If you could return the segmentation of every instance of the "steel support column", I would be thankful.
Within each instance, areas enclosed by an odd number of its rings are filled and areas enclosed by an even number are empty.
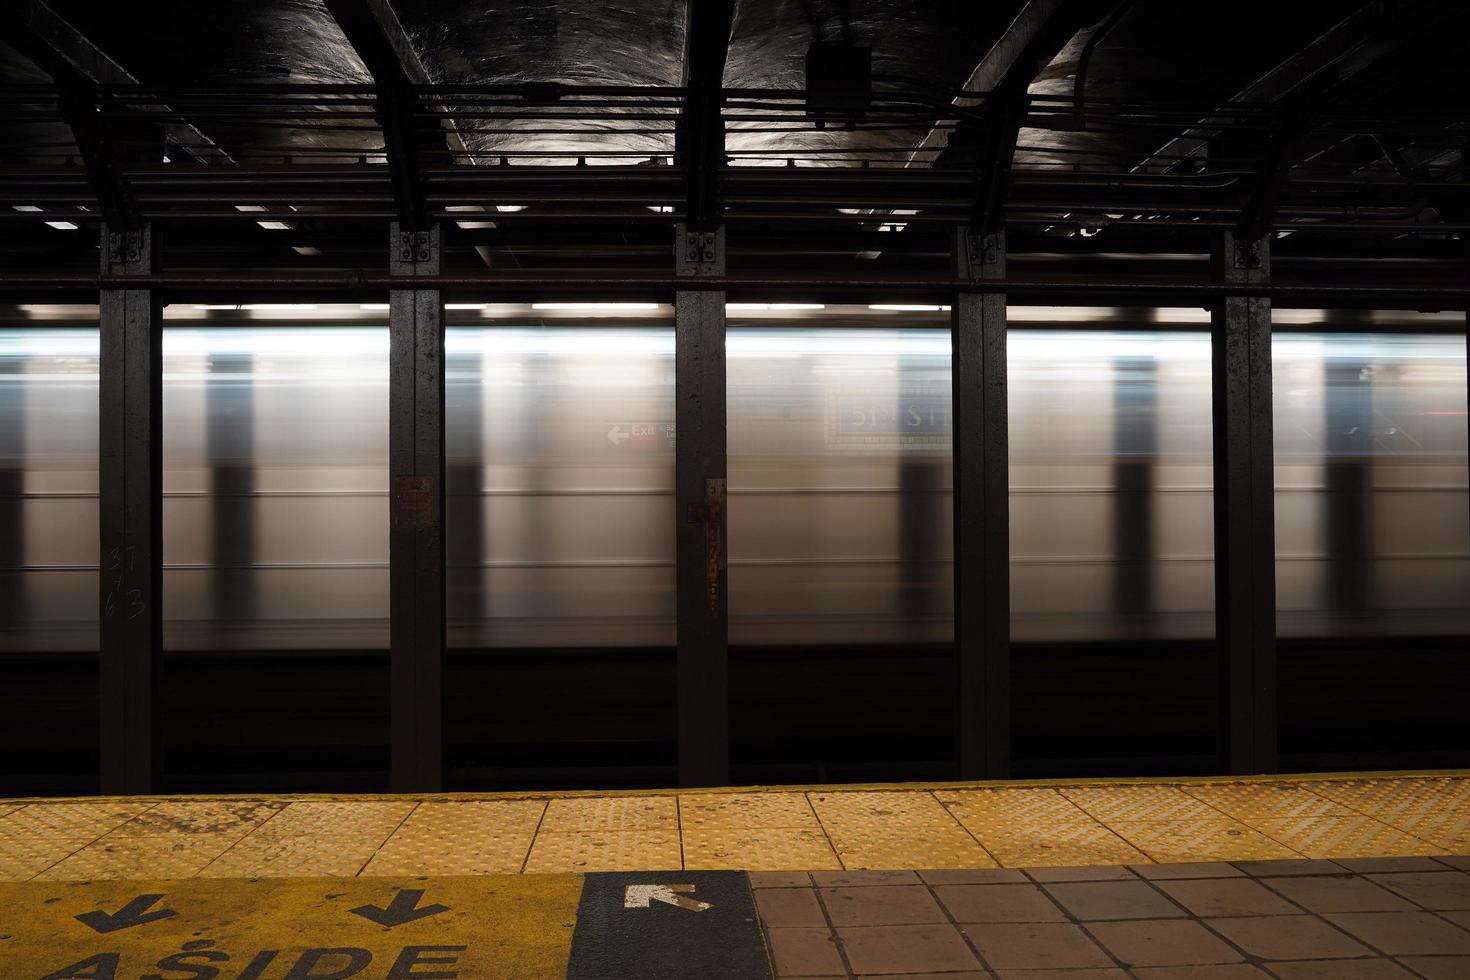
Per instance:
[[[728,619],[726,477],[726,410],[725,291],[680,289],[675,292],[676,506],[678,777],[681,786],[728,784]],[[688,232],[682,224],[677,228],[679,273],[686,276],[724,275],[724,232]]]
[[[398,792],[439,791],[444,783],[445,556],[443,538],[445,455],[444,430],[445,373],[443,301],[440,289],[390,289],[390,463],[391,497],[390,576],[391,789]],[[392,224],[390,264],[393,275],[437,275],[441,267],[441,232],[437,224],[426,231],[408,231]]]
[[[1271,303],[1265,296],[1238,295],[1220,299],[1212,309],[1212,350],[1216,617],[1220,716],[1218,741],[1222,771],[1233,774],[1268,773],[1277,769],[1277,691],[1271,334]],[[1227,230],[1216,238],[1213,259],[1217,280],[1228,285],[1257,286],[1270,282],[1269,236],[1246,240]]]
[[[143,794],[155,790],[158,749],[154,732],[156,673],[161,643],[162,525],[161,406],[161,305],[157,292],[147,288],[112,287],[100,290],[100,429],[99,433],[100,589],[100,645],[101,791],[105,794]],[[103,273],[119,277],[150,275],[154,270],[154,239],[151,227],[102,227],[101,262]]]
[[[984,290],[985,281],[1005,278],[1005,232],[978,235],[961,228],[954,241],[959,274],[975,285],[956,294],[952,308],[954,563],[954,618],[958,681],[958,765],[960,778],[1005,778],[1010,769],[1010,690],[1007,345],[1006,294]]]

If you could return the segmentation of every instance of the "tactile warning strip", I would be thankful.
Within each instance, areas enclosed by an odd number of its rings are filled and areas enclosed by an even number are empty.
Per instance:
[[[416,797],[0,801],[0,880],[178,877],[442,875],[680,869],[785,871],[790,870],[1064,868],[1162,863],[1433,856],[1470,853],[1470,775],[1454,774],[1159,781],[868,787],[640,793],[498,794]]]

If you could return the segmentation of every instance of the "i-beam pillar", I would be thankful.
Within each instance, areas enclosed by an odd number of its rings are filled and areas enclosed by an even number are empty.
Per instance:
[[[100,621],[100,787],[103,794],[146,794],[156,790],[155,694],[161,642],[162,527],[161,403],[162,381],[162,306],[152,288],[110,285],[100,291],[99,429]],[[104,275],[122,279],[154,273],[154,239],[150,225],[102,228],[101,270]]]
[[[1006,294],[986,289],[986,282],[1005,278],[1005,232],[981,235],[962,227],[956,234],[954,249],[959,275],[974,285],[957,293],[952,304],[953,463],[954,499],[954,619],[958,685],[958,770],[961,779],[1006,778],[1010,768],[1010,687],[1007,342]]]
[[[677,725],[678,779],[681,786],[725,785],[729,783],[728,689],[728,628],[726,468],[726,351],[725,290],[677,288],[675,294],[676,499]],[[679,278],[692,281],[700,277],[724,275],[724,230],[698,232],[679,225],[676,232],[676,268]]]
[[[1231,774],[1271,773],[1277,770],[1277,686],[1271,337],[1271,303],[1266,296],[1227,295],[1212,308],[1212,358],[1216,616],[1220,719],[1218,729],[1221,771]],[[1269,235],[1245,241],[1229,230],[1216,237],[1212,259],[1217,282],[1245,287],[1268,285],[1270,280]]]
[[[443,299],[437,288],[398,288],[389,291],[390,340],[389,447],[391,491],[390,578],[391,789],[396,792],[440,791],[444,784],[445,556],[443,538],[445,456],[444,427],[445,377]],[[390,236],[390,269],[394,276],[437,275],[441,269],[441,231],[438,225],[416,232],[392,224]]]

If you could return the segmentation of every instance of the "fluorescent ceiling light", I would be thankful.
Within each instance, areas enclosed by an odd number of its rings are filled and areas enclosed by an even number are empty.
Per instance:
[[[660,304],[654,303],[610,303],[588,302],[545,302],[532,304],[532,310],[598,311],[605,312],[631,312],[656,310]]]
[[[483,310],[487,308],[487,304],[473,303],[447,303],[444,308],[447,310]]]
[[[730,311],[780,311],[803,310],[825,310],[825,304],[775,303],[728,303],[725,308]]]
[[[292,247],[293,251],[304,256],[315,256],[323,254],[319,248],[312,246],[304,246],[298,245]]]
[[[79,226],[73,222],[57,220],[49,220],[44,223],[57,230],[77,230]]]
[[[27,205],[17,205],[12,207],[16,212],[31,213],[37,213],[43,210],[39,206]]]
[[[373,303],[369,304],[360,304],[359,309],[366,311],[386,311],[390,309],[390,305],[386,303]]]
[[[512,213],[525,210],[526,206],[522,205],[495,205],[496,211],[504,213]]]
[[[951,306],[945,305],[893,304],[872,304],[867,308],[875,311],[898,312],[936,312],[951,311]]]
[[[650,205],[652,206],[647,206],[648,210],[658,213],[671,213],[674,211],[674,207],[670,205]]]

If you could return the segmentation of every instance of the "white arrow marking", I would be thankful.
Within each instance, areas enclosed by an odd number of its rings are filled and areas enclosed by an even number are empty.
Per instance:
[[[626,886],[624,908],[649,908],[651,902],[656,901],[676,906],[689,911],[703,911],[713,907],[710,903],[683,896],[692,894],[696,888],[693,884],[639,884]]]
[[[619,425],[614,425],[607,433],[607,438],[616,446],[631,437]]]

